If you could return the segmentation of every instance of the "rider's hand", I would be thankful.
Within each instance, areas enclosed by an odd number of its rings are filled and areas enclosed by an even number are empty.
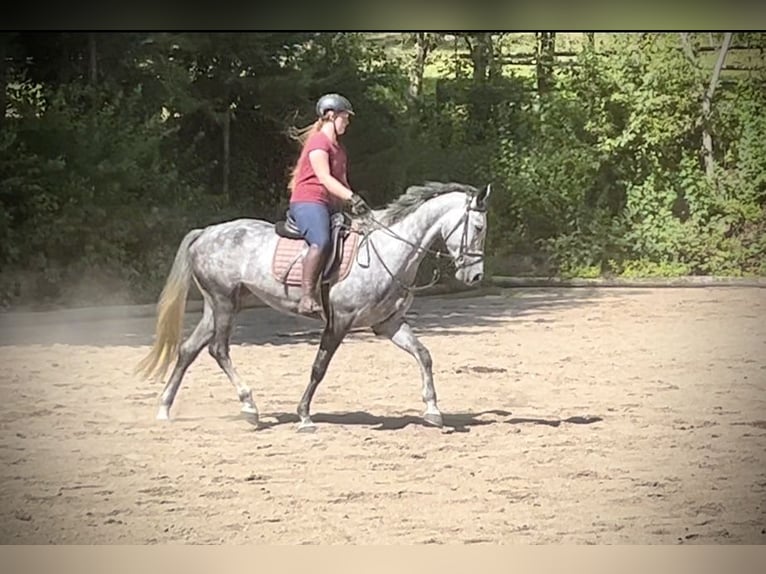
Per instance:
[[[351,208],[352,213],[356,215],[363,215],[371,211],[371,209],[364,199],[359,195],[357,193],[353,193],[349,201]]]

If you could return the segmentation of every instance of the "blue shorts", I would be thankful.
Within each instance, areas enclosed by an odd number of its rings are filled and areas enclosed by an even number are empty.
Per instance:
[[[322,203],[304,202],[295,202],[290,204],[290,212],[303,236],[310,245],[317,246],[324,251],[330,247],[330,220],[332,212],[330,207]]]

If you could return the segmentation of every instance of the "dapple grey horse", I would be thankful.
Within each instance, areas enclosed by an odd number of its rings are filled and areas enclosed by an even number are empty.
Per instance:
[[[456,267],[455,277],[468,285],[477,285],[483,277],[484,244],[487,228],[487,204],[491,190],[457,183],[426,182],[423,186],[413,186],[382,210],[374,210],[359,220],[366,229],[348,273],[342,281],[330,285],[327,294],[329,312],[310,374],[309,382],[298,405],[299,431],[311,431],[315,428],[310,416],[310,402],[338,346],[351,329],[370,328],[375,334],[389,338],[394,344],[414,357],[421,370],[425,422],[435,426],[443,425],[434,386],[430,353],[414,334],[404,317],[414,298],[417,270],[435,240],[441,237]],[[249,386],[242,381],[230,358],[229,343],[242,292],[249,291],[275,310],[297,315],[301,286],[286,286],[271,273],[271,266],[279,237],[272,223],[255,219],[239,219],[189,231],[181,242],[157,306],[156,334],[153,348],[135,369],[144,376],[162,378],[174,359],[175,366],[161,396],[157,419],[166,420],[187,369],[205,346],[234,386],[242,405],[242,411],[253,424],[258,424],[258,411]],[[186,300],[192,279],[203,296],[203,316],[191,334],[181,343]]]

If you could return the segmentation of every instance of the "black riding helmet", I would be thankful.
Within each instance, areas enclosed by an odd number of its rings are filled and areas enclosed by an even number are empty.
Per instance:
[[[329,111],[334,111],[337,113],[345,111],[354,116],[354,113],[352,105],[348,99],[341,95],[336,93],[330,93],[320,97],[316,104],[316,112],[318,117],[322,118]]]

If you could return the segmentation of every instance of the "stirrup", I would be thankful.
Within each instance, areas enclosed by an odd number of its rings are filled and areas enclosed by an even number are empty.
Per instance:
[[[303,295],[299,301],[298,308],[298,312],[305,315],[306,314],[323,313],[324,310],[320,302],[316,300],[316,298],[307,297],[309,304],[308,308],[303,308],[302,303],[304,298]]]

